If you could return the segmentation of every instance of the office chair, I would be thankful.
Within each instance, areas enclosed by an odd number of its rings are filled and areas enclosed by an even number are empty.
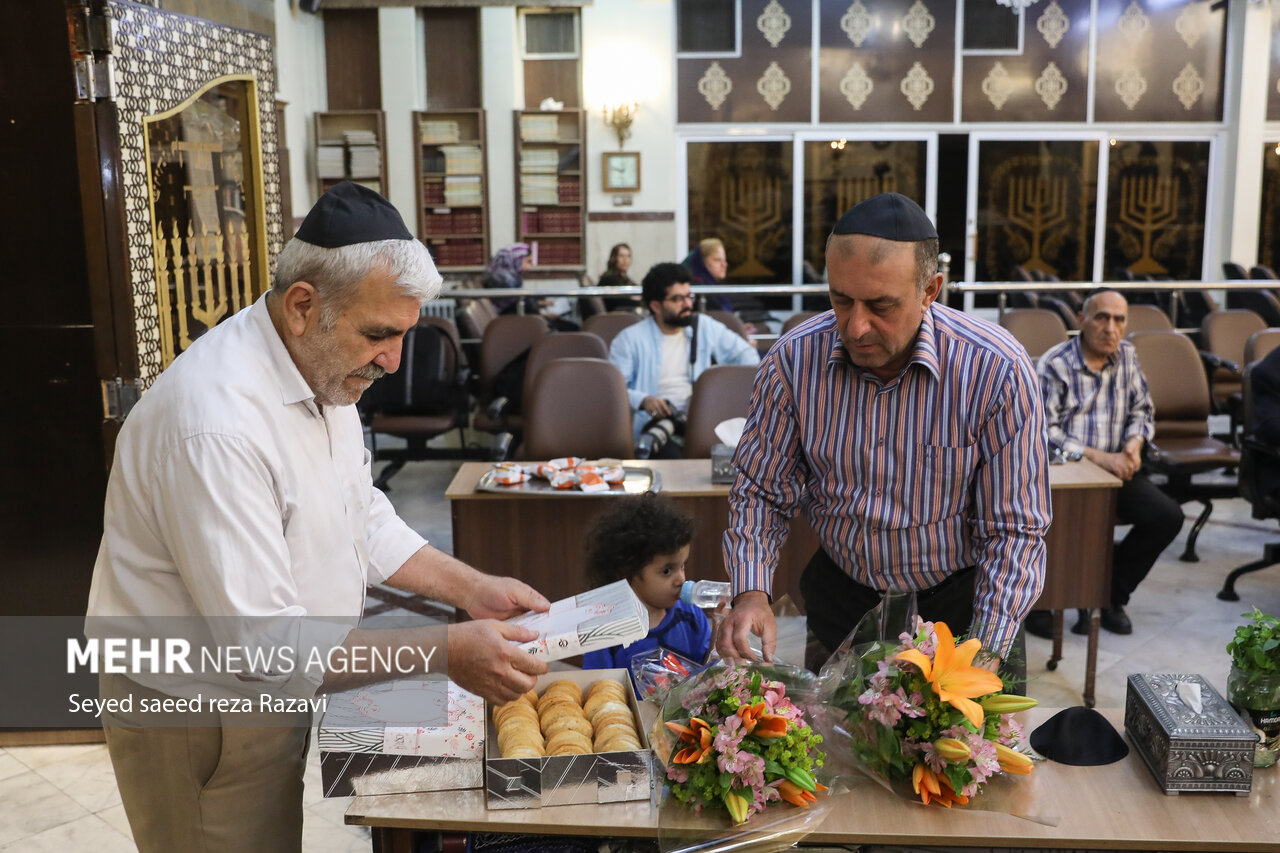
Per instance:
[[[1044,308],[1021,308],[1008,310],[999,318],[1000,325],[1012,334],[1026,349],[1031,358],[1037,359],[1045,352],[1054,346],[1068,339],[1068,331],[1058,312]]]
[[[568,358],[549,361],[538,371],[524,417],[524,441],[516,457],[525,460],[542,460],[572,455],[593,459],[610,457],[620,459],[632,458],[634,450],[632,419],[625,383],[620,370],[608,360],[592,358]]]
[[[1242,265],[1231,261],[1224,261],[1222,265],[1225,278],[1228,280],[1248,280],[1250,276]]]
[[[723,421],[737,417],[747,417],[757,367],[746,365],[719,365],[710,367],[700,375],[693,385],[685,429],[684,458],[710,458],[712,446],[719,441],[714,432],[715,427]]]
[[[1252,333],[1245,344],[1243,360],[1243,364],[1247,366],[1266,357],[1270,352],[1280,346],[1280,328],[1269,328]]]
[[[706,315],[716,320],[730,329],[749,342],[752,342],[744,322],[738,314],[732,311],[718,310],[707,310]]]
[[[1277,280],[1277,275],[1268,265],[1258,264],[1250,268],[1248,277],[1252,280]]]
[[[1144,467],[1150,472],[1164,475],[1167,481],[1162,489],[1181,504],[1194,500],[1204,506],[1188,536],[1185,550],[1180,559],[1186,562],[1198,562],[1195,544],[1212,511],[1212,499],[1237,496],[1239,487],[1234,483],[1206,483],[1193,481],[1196,475],[1233,468],[1239,464],[1240,454],[1237,449],[1209,435],[1208,418],[1212,409],[1209,385],[1201,357],[1190,339],[1177,331],[1146,331],[1132,334],[1129,339],[1135,348],[1146,379],[1154,408],[1155,436],[1147,446]]]
[[[796,312],[788,317],[782,324],[779,334],[781,337],[807,320],[823,312],[803,310]]]
[[[1280,518],[1280,499],[1274,489],[1280,478],[1280,449],[1257,439],[1252,433],[1254,428],[1252,382],[1251,374],[1255,365],[1251,363],[1244,368],[1243,391],[1245,434],[1242,440],[1239,480],[1240,495],[1250,503],[1252,517],[1256,519]],[[1234,569],[1226,576],[1222,589],[1217,594],[1217,598],[1226,601],[1238,601],[1240,597],[1235,590],[1235,583],[1242,576],[1280,563],[1280,541],[1264,544],[1262,558]]]
[[[1241,420],[1241,366],[1245,363],[1244,352],[1247,341],[1255,333],[1266,328],[1262,318],[1250,311],[1240,310],[1229,310],[1211,313],[1204,318],[1201,325],[1201,342],[1204,350],[1220,359],[1221,363],[1210,369],[1209,375],[1215,412],[1229,414],[1231,419],[1231,433],[1234,437]]]
[[[511,314],[496,316],[486,325],[480,347],[479,376],[476,395],[479,407],[473,418],[472,425],[474,429],[499,435],[503,433],[519,434],[521,427],[521,415],[518,406],[509,402],[521,392],[528,354],[533,345],[548,333],[547,323],[541,316]],[[505,397],[509,403],[497,410],[492,410],[494,402]]]
[[[1226,301],[1228,309],[1250,310],[1262,317],[1264,327],[1280,327],[1280,301],[1268,290],[1240,290],[1227,292]]]
[[[1174,328],[1168,314],[1157,306],[1140,304],[1138,305],[1129,305],[1126,329],[1128,333],[1155,330],[1170,330]]]
[[[616,335],[625,328],[636,323],[641,322],[644,318],[640,315],[630,311],[611,311],[601,314],[596,314],[586,318],[582,325],[582,331],[598,335],[608,347]]]

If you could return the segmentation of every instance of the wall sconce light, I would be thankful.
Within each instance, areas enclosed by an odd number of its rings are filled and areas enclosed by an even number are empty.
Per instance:
[[[847,143],[847,138],[841,138],[838,140],[832,140],[830,143],[830,149],[837,151],[843,151]]]
[[[606,104],[603,109],[604,123],[609,127],[613,129],[618,137],[620,151],[623,147],[625,142],[631,135],[630,130],[639,104],[635,102],[612,105]]]

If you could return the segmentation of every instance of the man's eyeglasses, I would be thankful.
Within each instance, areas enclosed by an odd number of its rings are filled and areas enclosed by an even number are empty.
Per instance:
[[[688,303],[692,304],[694,302],[694,298],[692,294],[678,295],[673,294],[665,298],[665,302],[676,304]]]

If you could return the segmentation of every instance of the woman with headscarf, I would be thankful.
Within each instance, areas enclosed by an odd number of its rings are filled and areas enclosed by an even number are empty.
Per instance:
[[[596,286],[607,287],[632,287],[639,286],[628,276],[632,261],[632,254],[629,245],[625,243],[619,243],[612,247],[605,272],[599,278]],[[640,303],[638,297],[605,297],[604,303],[608,311],[628,311],[639,307]]]
[[[502,247],[494,255],[489,264],[483,277],[482,286],[488,288],[515,289],[523,287],[523,272],[533,266],[528,243],[513,243]],[[494,307],[500,314],[515,313],[517,304],[517,297],[491,299]],[[525,313],[538,314],[538,301],[533,297],[525,297]]]
[[[705,238],[686,257],[681,263],[690,271],[693,284],[719,284],[726,277],[728,268],[726,251],[723,242],[717,238]],[[734,302],[725,294],[706,294],[707,307],[719,310],[734,311]]]

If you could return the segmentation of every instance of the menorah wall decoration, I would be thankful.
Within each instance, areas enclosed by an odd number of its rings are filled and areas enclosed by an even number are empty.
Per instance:
[[[1130,174],[1122,177],[1120,183],[1119,219],[1122,224],[1141,234],[1141,250],[1138,260],[1128,266],[1129,271],[1136,274],[1164,275],[1168,272],[1167,268],[1154,259],[1152,250],[1154,236],[1177,219],[1180,193],[1178,181],[1171,176],[1151,174]]]
[[[166,367],[202,333],[255,300],[259,294],[254,291],[249,236],[246,227],[228,221],[225,231],[211,232],[205,229],[198,235],[189,223],[185,230],[173,219],[168,226],[162,224],[156,227],[154,235],[157,301],[160,324],[162,365]]]
[[[1065,176],[1053,177],[1042,175],[1022,175],[1012,177],[1009,183],[1006,228],[1012,235],[1012,226],[1024,229],[1030,244],[1030,256],[1019,263],[1025,268],[1039,270],[1047,274],[1057,274],[1057,269],[1045,260],[1043,253],[1054,236],[1052,232],[1066,222],[1068,217],[1068,182]]]
[[[760,255],[781,238],[781,230],[775,227],[781,223],[783,204],[781,182],[778,177],[758,174],[743,174],[725,178],[721,183],[720,194],[720,227],[741,234],[744,248],[741,263],[732,269],[730,276],[754,279],[771,278],[775,272],[760,260]]]
[[[837,217],[856,204],[873,196],[881,193],[898,191],[897,175],[891,171],[880,175],[838,178],[836,185],[836,205]]]

